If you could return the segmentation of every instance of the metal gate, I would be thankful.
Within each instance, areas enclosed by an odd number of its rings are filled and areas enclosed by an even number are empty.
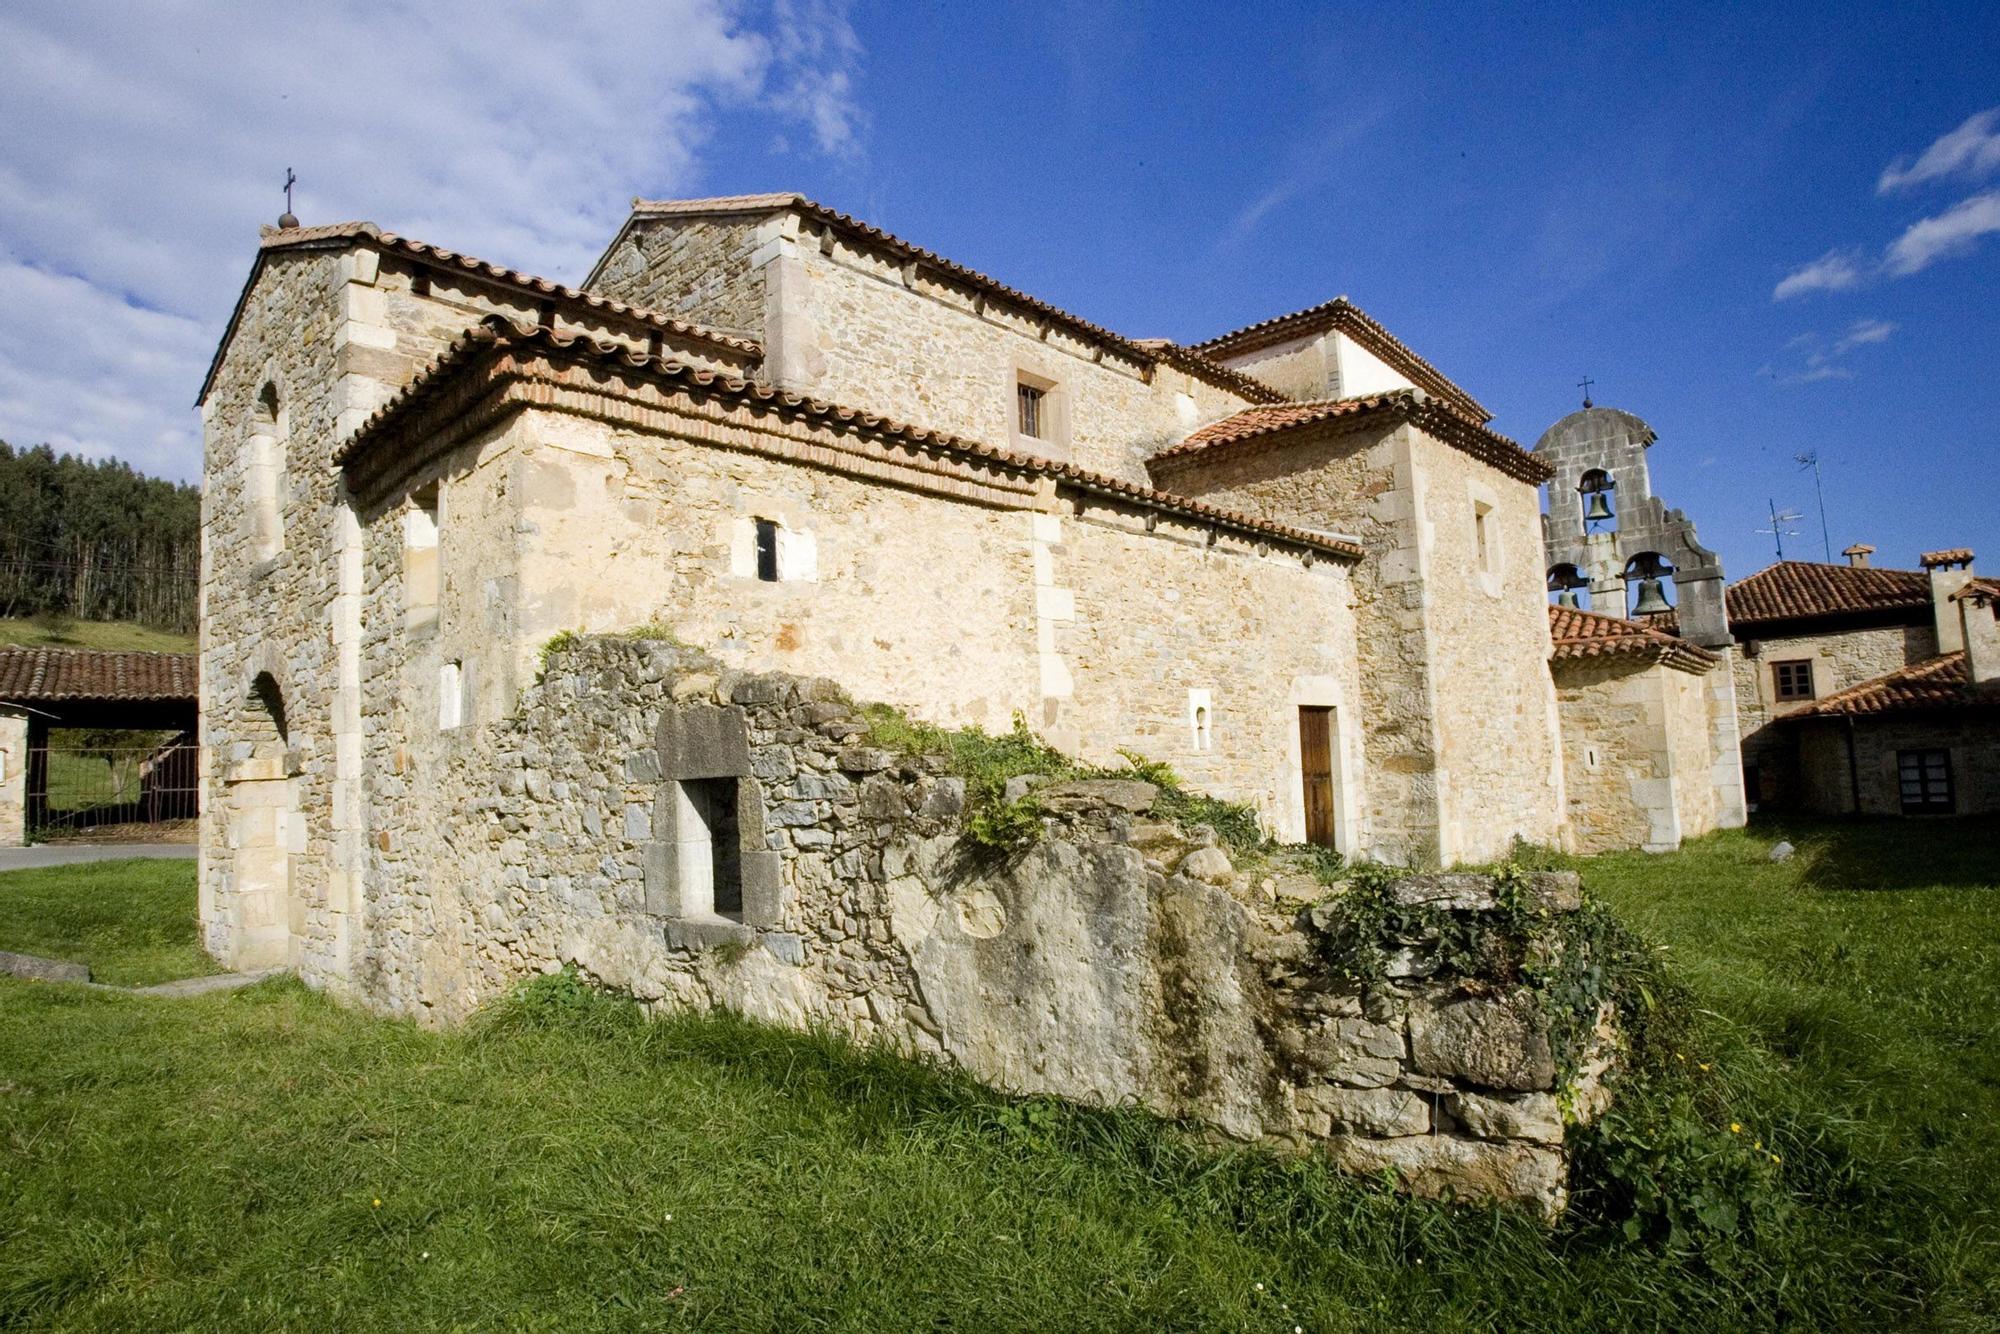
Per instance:
[[[130,840],[183,838],[193,835],[199,808],[198,746],[186,733],[150,741],[146,733],[74,734],[54,732],[48,745],[29,750],[25,799],[26,824],[31,838],[91,837]]]

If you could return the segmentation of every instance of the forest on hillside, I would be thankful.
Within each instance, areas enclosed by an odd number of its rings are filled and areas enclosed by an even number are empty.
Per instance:
[[[0,440],[0,617],[65,616],[94,621],[124,620],[187,633],[195,627],[199,571],[200,489],[148,476],[117,460],[92,461],[45,446],[17,449]]]

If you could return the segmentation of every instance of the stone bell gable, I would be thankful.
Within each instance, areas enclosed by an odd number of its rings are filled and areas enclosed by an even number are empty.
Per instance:
[[[1699,543],[1693,522],[1679,509],[1669,510],[1652,489],[1646,453],[1657,438],[1651,427],[1629,412],[1592,406],[1566,416],[1548,429],[1535,446],[1535,454],[1549,464],[1548,507],[1544,525],[1551,590],[1573,589],[1587,609],[1609,616],[1626,616],[1630,588],[1649,579],[1671,600],[1677,634],[1692,642],[1715,649],[1731,642],[1720,557]]]

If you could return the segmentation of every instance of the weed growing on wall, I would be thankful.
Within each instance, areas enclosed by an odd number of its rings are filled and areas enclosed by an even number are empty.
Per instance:
[[[916,720],[892,706],[872,703],[861,711],[875,745],[912,757],[941,757],[949,772],[966,781],[965,832],[972,842],[993,849],[1018,849],[1041,838],[1043,811],[1032,790],[1008,800],[1005,794],[1010,779],[1034,776],[1052,781],[1102,778],[1135,779],[1153,784],[1160,791],[1150,814],[1185,825],[1205,824],[1214,829],[1221,844],[1240,857],[1262,853],[1273,846],[1252,806],[1188,791],[1179,775],[1169,766],[1128,750],[1120,752],[1128,767],[1118,769],[1080,764],[1047,744],[1029,728],[1024,717],[1016,712],[1009,732],[994,735],[977,726],[951,730]]]

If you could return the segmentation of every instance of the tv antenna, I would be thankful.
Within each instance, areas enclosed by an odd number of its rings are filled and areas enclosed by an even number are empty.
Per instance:
[[[1797,521],[1802,517],[1796,510],[1777,511],[1774,500],[1769,500],[1769,508],[1771,524],[1770,528],[1755,530],[1761,534],[1774,536],[1778,562],[1784,560],[1782,541],[1784,536],[1798,536],[1797,530],[1786,526]]]
[[[1808,451],[1795,454],[1795,460],[1802,469],[1810,468],[1814,476],[1815,486],[1822,529],[1823,551],[1826,563],[1831,564],[1830,540],[1825,508],[1820,462],[1816,451]]]

